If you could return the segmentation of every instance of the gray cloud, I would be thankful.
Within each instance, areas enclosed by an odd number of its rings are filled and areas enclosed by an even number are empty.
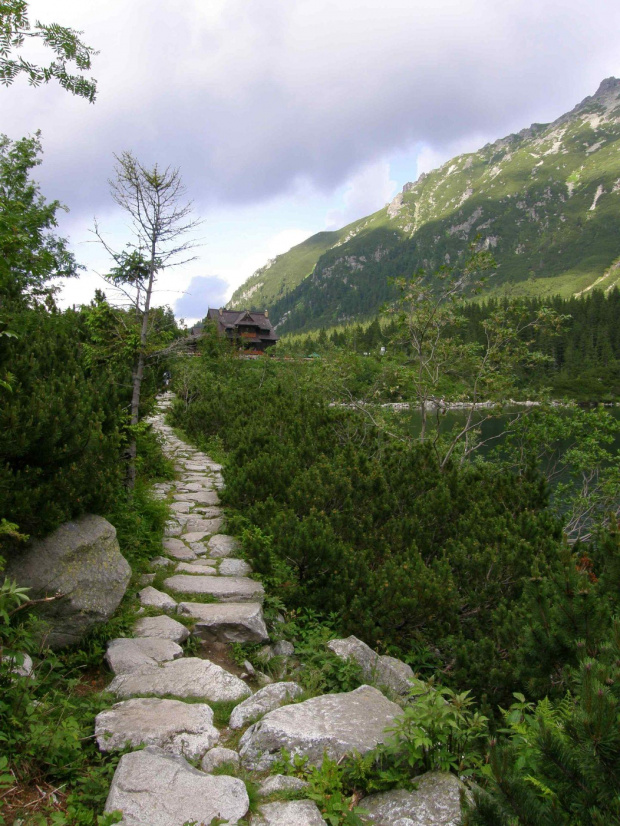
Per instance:
[[[183,296],[176,301],[174,310],[177,317],[191,320],[204,318],[209,307],[218,307],[225,306],[228,283],[217,276],[196,276],[191,279],[189,286]]]
[[[46,192],[67,202],[77,214],[92,214],[110,205],[106,181],[113,169],[112,152],[131,148],[141,159],[179,166],[198,207],[256,202],[291,189],[302,179],[328,191],[352,176],[359,168],[404,147],[424,144],[438,151],[475,133],[495,138],[535,121],[552,119],[595,90],[602,77],[620,71],[617,46],[620,5],[606,0],[540,0],[536,4],[522,0],[416,0],[336,0],[190,0],[174,5],[164,0],[110,0],[106,5],[57,0],[51,13],[48,0],[31,0],[31,16],[55,20],[85,30],[84,39],[100,50],[93,71],[99,82],[99,99],[93,107],[51,87],[25,93],[19,86],[3,91],[3,128],[14,136],[41,127],[47,157],[40,173]]]

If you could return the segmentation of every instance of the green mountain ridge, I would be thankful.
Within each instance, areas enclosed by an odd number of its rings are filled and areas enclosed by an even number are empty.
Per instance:
[[[267,307],[280,333],[293,332],[370,317],[394,294],[388,278],[459,263],[475,239],[480,247],[492,250],[498,267],[487,285],[485,295],[579,295],[594,288],[609,289],[620,282],[620,80],[608,77],[594,94],[550,124],[537,124],[487,145],[477,152],[460,155],[405,186],[388,206],[335,232],[320,232],[262,267],[234,293],[230,307]]]

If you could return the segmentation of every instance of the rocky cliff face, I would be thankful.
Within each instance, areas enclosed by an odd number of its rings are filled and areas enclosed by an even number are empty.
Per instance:
[[[483,147],[477,152],[456,157],[439,168],[405,185],[390,205],[336,233],[320,233],[277,259],[239,289],[233,298],[268,307],[281,333],[371,315],[390,297],[389,277],[409,274],[420,267],[432,271],[443,264],[458,264],[472,243],[493,251],[498,267],[487,289],[495,295],[577,295],[596,287],[608,290],[620,281],[620,269],[614,266],[620,257],[620,79],[607,78],[597,91],[551,124],[536,124]]]

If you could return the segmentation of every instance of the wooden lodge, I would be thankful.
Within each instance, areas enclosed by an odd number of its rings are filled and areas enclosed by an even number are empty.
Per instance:
[[[268,317],[268,311],[261,312],[245,310],[241,311],[222,308],[217,309],[209,308],[206,319],[216,324],[217,331],[239,347],[247,351],[262,353],[269,347],[275,345],[279,338],[276,334],[272,324]]]

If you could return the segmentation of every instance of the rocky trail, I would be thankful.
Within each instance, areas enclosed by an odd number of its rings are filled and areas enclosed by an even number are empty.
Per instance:
[[[394,700],[405,693],[414,674],[402,661],[379,656],[355,637],[330,642],[331,651],[344,658],[354,657],[369,682],[380,682],[392,699],[370,684],[345,693],[303,699],[304,689],[292,680],[273,682],[246,662],[241,670],[230,656],[231,642],[269,643],[270,636],[263,614],[264,591],[245,560],[238,557],[238,541],[224,533],[225,521],[218,495],[224,484],[221,465],[178,439],[163,419],[173,397],[164,393],[151,424],[165,438],[165,452],[175,460],[177,481],[156,486],[158,497],[170,499],[174,516],[168,524],[161,555],[151,561],[153,570],[139,594],[141,605],[131,638],[110,639],[105,659],[115,676],[107,689],[120,701],[96,716],[95,737],[102,752],[136,748],[120,757],[104,810],[122,812],[124,826],[175,826],[249,823],[253,826],[327,826],[318,806],[311,800],[286,800],[281,797],[302,797],[306,783],[298,778],[269,773],[282,748],[308,758],[310,764],[320,765],[324,752],[337,759],[355,750],[363,754],[380,743],[402,709]],[[422,776],[416,792],[398,791],[369,796],[360,805],[368,811],[364,821],[382,826],[456,826],[460,810],[458,779],[451,774],[432,773]],[[292,644],[280,639],[269,652],[290,659],[294,652]],[[258,786],[259,805],[251,807],[244,776]],[[192,634],[198,655],[186,656],[183,645]],[[216,725],[216,720],[225,718],[233,706],[227,725]],[[159,589],[151,584],[158,575]]]

